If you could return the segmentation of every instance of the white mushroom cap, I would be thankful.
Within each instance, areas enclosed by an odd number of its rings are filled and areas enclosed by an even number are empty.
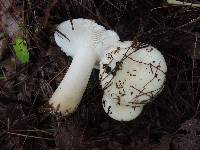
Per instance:
[[[160,52],[152,46],[144,45],[140,48],[134,48],[130,45],[133,43],[128,41],[123,43],[119,42],[119,44],[113,47],[107,51],[100,63],[100,78],[102,87],[104,91],[103,105],[105,110],[109,116],[117,120],[123,121],[127,121],[131,120],[135,118],[139,115],[142,110],[143,106],[151,100],[160,93],[163,88],[164,83],[167,69],[166,63],[164,58]],[[119,112],[123,107],[123,113]],[[111,113],[108,113],[108,108],[109,108]]]
[[[92,21],[87,19],[72,19],[74,20],[69,20],[62,23],[57,27],[57,32],[54,34],[56,42],[66,54],[72,56],[73,58],[72,62],[66,74],[58,87],[50,99],[49,103],[53,108],[56,111],[60,112],[65,115],[71,114],[77,107],[80,102],[87,85],[90,75],[95,64],[101,57],[106,49],[108,49],[118,41],[119,41],[119,37],[115,32],[108,30]]]
[[[142,111],[143,110],[143,106],[132,106],[118,105],[117,102],[112,99],[112,97],[105,95],[104,94],[102,101],[103,107],[106,113],[112,118],[119,121],[129,121],[136,118]]]
[[[116,43],[119,39],[118,35],[113,31],[109,30],[107,30],[102,26],[99,25],[92,20],[85,19],[81,18],[77,19],[76,19],[65,21],[58,25],[57,30],[54,35],[55,36],[55,40],[58,46],[62,48],[60,49],[67,54],[66,55],[73,57],[74,57],[78,50],[81,48],[93,49],[97,56],[96,64],[95,68],[99,70],[99,62],[104,53],[105,50]],[[84,54],[87,55],[87,53]]]

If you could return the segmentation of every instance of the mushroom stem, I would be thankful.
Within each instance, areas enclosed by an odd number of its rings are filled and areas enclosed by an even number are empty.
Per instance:
[[[77,107],[80,102],[84,92],[87,86],[88,80],[89,82],[90,75],[95,64],[97,58],[94,52],[82,49],[79,49],[78,53],[74,56],[73,60],[66,74],[58,87],[51,98],[49,102],[50,105],[59,112],[66,115],[72,113]]]

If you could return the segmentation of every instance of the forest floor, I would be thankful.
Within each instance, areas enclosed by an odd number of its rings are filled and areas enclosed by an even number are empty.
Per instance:
[[[26,40],[30,56],[30,61],[26,64],[21,64],[16,57],[12,46],[14,37],[10,38],[6,36],[6,43],[1,53],[0,62],[0,149],[4,150],[17,149],[33,150],[40,149],[47,150],[51,149],[68,150],[124,150],[199,150],[200,148],[200,81],[200,8],[188,6],[178,6],[170,5],[164,0],[48,0],[13,0],[11,6],[5,11],[15,18],[20,25],[21,31],[20,35]],[[129,122],[119,122],[112,119],[104,112],[101,101],[103,94],[98,77],[99,70],[93,70],[88,86],[81,103],[76,112],[69,117],[61,117],[40,111],[41,106],[46,103],[62,79],[68,68],[72,59],[64,54],[56,44],[54,40],[53,34],[57,25],[63,21],[74,18],[83,18],[92,19],[109,29],[116,31],[119,35],[122,41],[127,40],[137,40],[152,45],[161,51],[165,58],[168,66],[167,77],[164,90],[152,103],[146,105],[141,115],[137,118]],[[194,0],[192,2],[200,4],[200,1]],[[1,4],[4,0],[0,0]]]

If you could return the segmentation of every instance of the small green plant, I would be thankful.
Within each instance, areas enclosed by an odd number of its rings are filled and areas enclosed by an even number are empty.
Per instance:
[[[17,59],[23,64],[25,64],[29,62],[29,52],[27,46],[27,42],[21,37],[16,37],[14,42],[13,47],[14,48]]]

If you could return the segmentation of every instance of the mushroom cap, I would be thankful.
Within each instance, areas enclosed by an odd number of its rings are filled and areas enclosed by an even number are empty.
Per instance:
[[[100,63],[100,77],[102,88],[104,89],[104,93],[105,97],[110,98],[106,102],[111,105],[116,104],[115,108],[120,106],[130,108],[128,107],[142,107],[156,96],[162,91],[165,80],[167,68],[165,60],[161,53],[153,47],[148,45],[143,45],[139,48],[134,48],[131,46],[132,42],[128,41],[123,43],[119,42],[119,44],[109,49],[105,54],[103,58]],[[119,116],[119,120],[126,120],[127,116],[123,116],[124,112]],[[113,111],[119,111],[113,108],[111,113],[117,114]],[[138,111],[136,111],[136,114],[139,115]],[[115,116],[114,119],[118,120]],[[127,113],[129,113],[129,109],[128,109]],[[124,117],[124,119],[120,119]]]
[[[111,97],[104,95],[102,101],[103,107],[106,113],[112,118],[119,121],[129,121],[134,119],[142,112],[143,108],[143,106],[137,106],[139,107],[135,106],[136,107],[122,105],[118,105],[115,100],[114,102]]]
[[[99,25],[92,20],[90,20],[81,18],[79,19],[68,20],[63,22],[57,26],[57,30],[54,34],[55,38],[55,40],[58,46],[61,47],[62,51],[66,53],[66,55],[68,55],[72,57],[74,57],[77,52],[81,49],[85,49],[87,50],[92,49],[96,54],[97,58],[97,62],[99,62],[100,58],[102,57],[105,50],[107,49],[116,42],[120,40],[118,36],[115,32],[110,30],[106,30],[103,26]]]

